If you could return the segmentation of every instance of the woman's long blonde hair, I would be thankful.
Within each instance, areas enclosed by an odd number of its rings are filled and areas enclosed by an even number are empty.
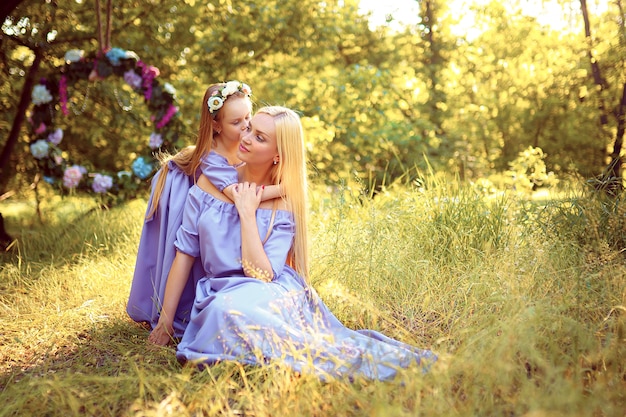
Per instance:
[[[195,181],[203,159],[215,145],[215,141],[212,121],[220,121],[222,117],[222,112],[217,111],[215,118],[212,117],[207,104],[209,98],[226,85],[226,83],[217,83],[208,87],[203,98],[200,115],[200,123],[197,140],[195,145],[187,146],[174,155],[164,152],[158,156],[160,163],[160,172],[156,183],[154,187],[152,199],[146,218],[151,218],[157,210],[159,202],[166,180],[169,170],[169,162],[175,163],[184,173]],[[227,100],[231,97],[247,97],[243,92],[237,91],[225,99]]]
[[[293,214],[295,223],[295,238],[288,257],[289,262],[299,274],[307,280],[309,276],[308,231],[308,195],[306,159],[303,128],[299,117],[293,110],[279,106],[269,106],[258,109],[257,113],[263,113],[272,116],[275,122],[277,146],[279,157],[279,162],[273,166],[272,177],[273,184],[281,184],[286,201]]]

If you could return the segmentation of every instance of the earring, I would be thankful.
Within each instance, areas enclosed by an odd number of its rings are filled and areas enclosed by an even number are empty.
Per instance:
[[[274,166],[275,165],[279,162],[275,160],[273,162]]]

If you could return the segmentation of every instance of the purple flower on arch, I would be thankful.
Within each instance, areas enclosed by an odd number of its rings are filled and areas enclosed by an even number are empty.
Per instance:
[[[154,132],[150,134],[149,143],[149,147],[152,149],[156,149],[160,147],[163,143],[162,135],[155,132]]]
[[[58,128],[48,135],[48,142],[49,142],[55,145],[59,145],[63,138],[63,130],[59,128]]]
[[[99,193],[104,193],[108,191],[112,187],[113,183],[113,179],[111,176],[102,174],[96,173],[92,184],[92,188],[94,192]]]
[[[127,71],[123,74],[124,81],[134,89],[139,89],[142,85],[142,77],[133,70],[132,69]]]

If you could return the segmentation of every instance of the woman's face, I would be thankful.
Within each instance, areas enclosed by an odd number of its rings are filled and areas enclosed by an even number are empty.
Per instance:
[[[276,131],[273,117],[264,113],[258,113],[252,119],[249,124],[249,128],[241,134],[241,141],[237,153],[238,158],[243,162],[250,164],[266,164],[271,165],[274,161],[278,161],[278,154],[276,138]]]
[[[223,106],[220,110],[220,119],[216,123],[214,129],[220,132],[218,137],[225,142],[230,143],[239,141],[241,132],[246,129],[251,118],[251,101],[246,97],[230,96],[225,102]]]

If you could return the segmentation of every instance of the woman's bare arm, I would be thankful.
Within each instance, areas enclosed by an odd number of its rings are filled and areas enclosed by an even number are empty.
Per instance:
[[[150,334],[148,340],[153,343],[158,345],[165,346],[172,340],[173,332],[173,322],[183,290],[189,277],[195,258],[182,252],[177,251],[172,265],[168,274],[161,312],[157,325]]]

